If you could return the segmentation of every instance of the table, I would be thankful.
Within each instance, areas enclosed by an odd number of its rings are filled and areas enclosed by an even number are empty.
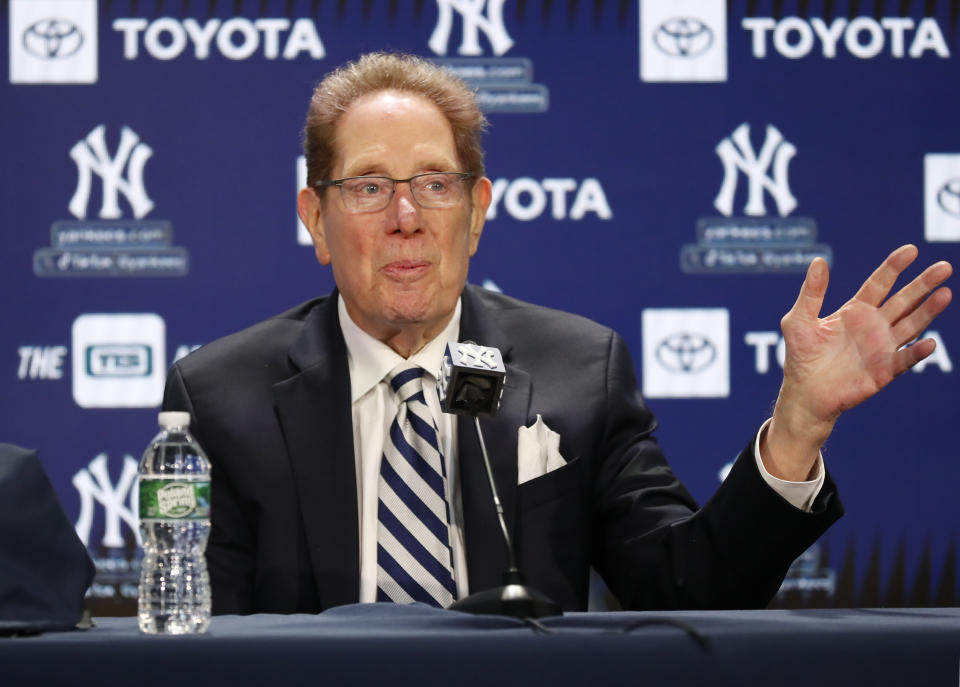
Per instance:
[[[590,684],[681,685],[956,685],[960,680],[960,609],[913,609],[716,611],[712,612],[576,613],[541,620],[541,628],[509,618],[469,615],[417,605],[370,604],[337,607],[318,615],[215,616],[206,635],[186,637],[144,636],[137,631],[135,618],[98,618],[94,629],[0,640],[0,684],[11,685],[232,685],[442,685],[449,687],[516,684],[531,687]]]

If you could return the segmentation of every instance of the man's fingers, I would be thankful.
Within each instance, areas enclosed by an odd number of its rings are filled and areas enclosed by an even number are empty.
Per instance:
[[[818,317],[822,306],[829,279],[829,269],[825,260],[821,257],[817,257],[810,264],[796,302],[790,312],[808,319],[814,319]]]
[[[855,295],[853,299],[878,307],[886,298],[901,272],[914,261],[918,253],[916,246],[908,244],[898,248],[892,252],[864,283]]]
[[[893,363],[894,368],[893,372],[894,376],[898,376],[915,365],[922,360],[928,357],[936,349],[936,342],[932,339],[923,339],[908,347],[899,350],[894,354]]]
[[[936,291],[912,312],[897,323],[892,330],[892,335],[899,346],[911,341],[924,332],[933,319],[941,313],[952,300],[952,292],[947,286]]]
[[[947,262],[942,261],[930,266],[920,275],[887,300],[879,309],[890,324],[895,324],[902,318],[913,312],[933,290],[952,275],[952,266]]]

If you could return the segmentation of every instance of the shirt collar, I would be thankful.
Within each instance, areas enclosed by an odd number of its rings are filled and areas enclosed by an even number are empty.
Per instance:
[[[351,386],[351,403],[355,402],[377,385],[386,375],[405,359],[388,346],[362,330],[349,316],[342,295],[338,295],[338,311],[339,321],[346,345]],[[435,383],[447,342],[457,340],[460,328],[461,302],[459,298],[453,314],[445,329],[418,351],[407,359],[409,363],[421,366]]]

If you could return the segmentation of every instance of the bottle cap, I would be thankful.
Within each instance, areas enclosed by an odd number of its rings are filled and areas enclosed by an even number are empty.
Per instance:
[[[190,413],[181,411],[164,411],[159,413],[158,418],[158,422],[161,427],[169,428],[174,427],[188,427],[190,423]]]

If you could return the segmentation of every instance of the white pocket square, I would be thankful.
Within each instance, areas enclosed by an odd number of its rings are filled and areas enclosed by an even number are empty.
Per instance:
[[[559,446],[560,436],[546,425],[538,413],[536,421],[531,427],[519,427],[518,432],[518,485],[546,474],[566,464],[565,460],[559,452]]]

